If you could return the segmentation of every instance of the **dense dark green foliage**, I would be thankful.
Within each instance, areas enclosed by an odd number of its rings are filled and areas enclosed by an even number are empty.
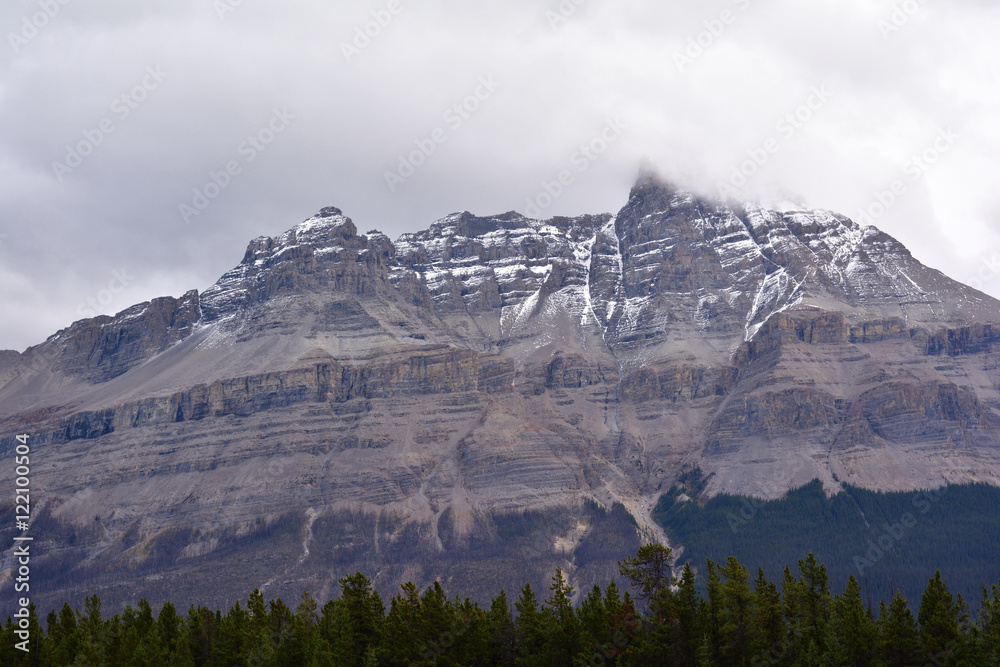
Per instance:
[[[985,484],[953,485],[932,491],[883,493],[847,486],[845,491],[827,499],[818,480],[791,492],[783,499],[768,501],[738,496],[719,495],[701,503],[696,501],[704,484],[697,468],[661,497],[652,514],[674,542],[684,545],[684,558],[697,565],[709,558],[722,562],[731,554],[742,562],[762,566],[767,577],[779,579],[784,567],[806,553],[812,553],[827,566],[831,585],[841,591],[852,574],[859,581],[861,598],[871,605],[891,601],[897,588],[912,601],[920,594],[936,566],[953,591],[968,600],[979,600],[981,583],[1000,579],[1000,489]],[[677,500],[680,492],[695,500]],[[699,578],[699,587],[705,589],[704,577]]]
[[[769,580],[759,567],[755,576],[732,555],[722,563],[705,561],[705,594],[696,589],[696,570],[689,564],[672,572],[670,548],[647,544],[620,565],[620,573],[635,591],[636,599],[612,582],[603,589],[596,585],[574,602],[574,591],[565,574],[557,568],[545,597],[526,584],[512,606],[502,590],[487,610],[468,600],[449,599],[439,582],[422,593],[412,584],[404,584],[387,607],[364,574],[342,577],[340,597],[320,605],[305,592],[293,610],[279,599],[267,602],[256,589],[242,607],[239,602],[225,613],[192,606],[184,617],[168,601],[155,616],[147,600],[105,619],[97,596],[88,597],[83,612],[65,606],[48,614],[44,631],[32,607],[30,652],[19,651],[11,618],[2,630],[1,665],[165,665],[185,667],[245,665],[290,666],[352,665],[357,667],[426,665],[473,666],[669,666],[710,665],[853,666],[1000,665],[1000,585],[981,588],[980,609],[974,617],[960,595],[953,595],[939,571],[927,581],[915,614],[900,591],[876,613],[865,604],[858,581],[850,575],[842,594],[832,594],[827,570],[811,553],[783,572],[780,584]]]

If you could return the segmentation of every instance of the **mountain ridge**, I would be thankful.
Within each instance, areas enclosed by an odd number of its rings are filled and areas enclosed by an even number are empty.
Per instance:
[[[115,315],[79,321],[31,349],[0,357],[0,452],[12,447],[12,433],[27,431],[46,454],[34,468],[52,549],[87,564],[99,553],[117,554],[87,575],[105,582],[115,563],[179,574],[217,559],[229,571],[252,556],[238,548],[248,536],[284,554],[287,581],[322,589],[330,565],[379,568],[381,586],[404,577],[432,581],[447,561],[464,587],[475,587],[484,548],[502,576],[516,582],[526,552],[539,574],[559,563],[581,583],[614,573],[613,553],[586,561],[587,542],[616,529],[585,503],[632,516],[631,539],[666,539],[648,514],[660,492],[694,466],[706,472],[705,495],[732,493],[771,498],[818,478],[830,494],[846,483],[871,489],[907,490],[951,483],[1000,481],[1000,303],[919,263],[891,236],[832,212],[771,209],[704,199],[644,175],[618,213],[534,220],[513,212],[485,217],[459,212],[392,241],[376,230],[362,235],[341,210],[330,206],[280,235],[251,239],[241,261],[208,289],[135,305]],[[268,537],[280,523],[304,531],[297,549]],[[496,542],[516,515],[535,517],[510,545]],[[423,553],[416,565],[386,546],[398,542]],[[239,583],[219,583],[212,594],[238,598]],[[87,535],[77,547],[60,543],[68,534]],[[353,533],[351,549],[329,542]],[[266,570],[253,565],[245,576],[262,578]]]

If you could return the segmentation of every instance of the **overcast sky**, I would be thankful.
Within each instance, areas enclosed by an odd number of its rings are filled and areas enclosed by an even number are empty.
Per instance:
[[[7,0],[0,12],[0,346],[23,350],[87,314],[115,312],[153,297],[206,288],[240,260],[251,237],[279,234],[327,205],[338,206],[363,232],[377,227],[393,238],[461,209],[484,215],[515,209],[541,217],[618,211],[644,162],[682,185],[716,196],[722,184],[744,199],[793,192],[812,206],[862,216],[901,240],[920,260],[998,297],[1000,288],[1000,10],[993,0],[694,0],[667,3],[642,0],[376,0],[335,4],[318,0]],[[552,186],[565,170],[566,186]]]

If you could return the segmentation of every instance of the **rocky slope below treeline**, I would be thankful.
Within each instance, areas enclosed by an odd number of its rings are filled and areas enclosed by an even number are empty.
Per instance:
[[[639,539],[660,536],[648,515],[655,498],[684,470],[699,466],[707,476],[706,495],[728,492],[773,497],[817,477],[831,493],[845,482],[869,488],[903,490],[970,481],[1000,482],[1000,303],[919,263],[890,236],[827,211],[781,210],[704,200],[644,176],[618,214],[532,220],[513,212],[486,218],[457,213],[393,242],[377,231],[363,234],[336,208],[327,208],[280,236],[252,240],[241,262],[208,290],[136,305],[116,315],[80,321],[23,353],[0,352],[0,452],[10,454],[16,433],[30,432],[38,582],[45,603],[99,592],[113,603],[143,595],[227,605],[263,584],[270,594],[335,593],[335,578],[360,568],[385,591],[410,578],[421,585],[439,577],[462,595],[541,582],[560,564],[579,588],[606,579]],[[12,561],[6,556],[1,579],[10,579]]]

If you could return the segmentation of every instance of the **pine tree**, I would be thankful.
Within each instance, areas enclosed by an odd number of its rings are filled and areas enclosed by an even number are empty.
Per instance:
[[[291,622],[291,627],[286,650],[281,651],[281,664],[298,666],[310,664],[317,650],[317,635],[315,628],[318,617],[317,611],[318,607],[316,600],[311,597],[307,591],[303,591]]]
[[[456,627],[455,610],[453,605],[448,599],[439,581],[434,581],[421,598],[419,615],[418,640],[422,647],[422,653],[428,653],[441,657],[449,653],[454,644]]]
[[[185,634],[186,630],[181,618],[177,614],[175,606],[168,600],[163,606],[157,618],[156,627],[156,632],[162,645],[168,663],[180,667],[188,665],[193,665],[193,661]]]
[[[83,631],[77,627],[76,612],[65,602],[58,615],[53,611],[47,615],[47,639],[44,654],[44,662],[51,664],[72,664],[79,650],[82,640]]]
[[[215,618],[209,609],[201,607],[195,608],[192,604],[185,619],[189,652],[196,666],[201,667],[207,664],[211,660],[215,638],[216,627],[214,622]]]
[[[708,638],[712,651],[712,660],[719,663],[721,651],[722,599],[721,581],[716,564],[707,558],[706,563],[706,599],[701,607],[700,619],[703,632]]]
[[[411,581],[401,585],[401,592],[391,598],[389,610],[384,620],[382,636],[377,652],[380,662],[389,665],[408,665],[433,656],[424,644],[421,629],[423,621],[421,614],[421,602],[419,590]]]
[[[934,657],[939,661],[953,659],[962,643],[963,637],[960,626],[962,605],[956,603],[941,578],[939,570],[929,581],[926,589],[922,596],[917,619],[920,627],[921,644],[925,655]]]
[[[603,648],[611,643],[611,622],[609,613],[604,603],[603,594],[599,585],[595,584],[581,603],[579,610],[581,658],[586,662],[594,659],[598,655],[603,655]]]
[[[658,544],[649,543],[640,547],[635,557],[629,557],[619,564],[619,573],[628,579],[633,588],[637,589],[639,600],[648,601],[659,591],[669,588],[671,581],[670,569],[672,560],[672,550],[668,547]]]
[[[81,643],[78,649],[78,655],[82,655],[86,661],[92,664],[103,664],[111,654],[109,647],[111,642],[101,614],[102,606],[100,598],[96,594],[85,598],[84,614],[78,618],[78,625],[81,639]]]
[[[850,575],[843,595],[835,598],[833,606],[833,632],[838,642],[838,652],[842,654],[847,664],[856,667],[861,667],[870,663],[874,656],[877,636],[877,630],[874,620],[862,601],[859,584],[852,574]]]
[[[680,578],[674,581],[678,589],[674,597],[674,603],[677,629],[674,645],[674,658],[673,663],[679,665],[692,665],[696,662],[701,639],[701,634],[698,627],[698,607],[700,598],[695,585],[695,575],[689,563],[685,563]]]
[[[490,637],[488,656],[484,664],[511,666],[514,662],[516,647],[516,629],[507,597],[505,591],[501,590],[499,595],[492,600],[487,620],[488,633]]]
[[[720,622],[720,654],[724,663],[728,665],[747,665],[751,633],[751,619],[753,595],[749,583],[749,571],[737,561],[735,557],[729,556],[725,565],[720,567],[719,573],[727,579],[720,587],[721,597]]]
[[[577,651],[580,631],[578,618],[571,599],[573,589],[567,581],[561,569],[557,567],[550,586],[551,596],[546,602],[554,618],[549,648],[551,656],[555,664],[562,663],[571,664],[574,655]]]
[[[979,646],[981,660],[986,664],[1000,664],[1000,586],[995,584],[991,586],[992,600],[985,586],[982,589],[982,595],[978,621]]]
[[[750,625],[751,629],[750,656],[756,661],[769,661],[780,656],[785,638],[785,625],[781,597],[776,585],[767,579],[762,568],[758,568],[758,575],[754,582],[753,612]]]
[[[703,637],[702,641],[699,647],[697,662],[698,667],[716,667],[717,663],[714,656],[716,652],[711,639],[707,633]]]
[[[921,664],[920,655],[920,637],[916,623],[906,601],[898,589],[888,607],[882,602],[878,624],[881,638],[881,648],[882,658],[889,667],[900,667]]]
[[[325,604],[318,625],[319,635],[331,648],[336,664],[350,666],[360,665],[369,649],[377,645],[380,641],[385,614],[385,608],[381,598],[374,589],[370,580],[360,572],[339,580],[341,587],[341,596],[336,600],[332,600]]]
[[[550,612],[540,607],[530,583],[526,583],[522,589],[521,596],[515,604],[518,614],[516,621],[517,629],[517,650],[515,664],[519,667],[540,667],[551,664],[546,659],[554,623]]]
[[[826,627],[830,617],[831,598],[827,571],[825,566],[818,564],[813,553],[809,553],[806,558],[799,560],[799,567],[801,575],[799,591],[801,596],[800,605],[802,616],[802,626],[805,632],[806,639],[813,642],[821,654],[825,649]]]

